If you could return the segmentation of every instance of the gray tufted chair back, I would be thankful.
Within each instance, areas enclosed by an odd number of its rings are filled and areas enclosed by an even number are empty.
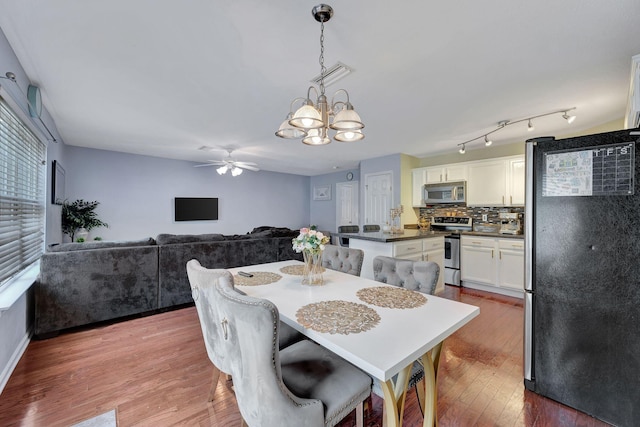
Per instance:
[[[215,304],[211,299],[215,297],[214,286],[216,282],[220,277],[225,276],[231,277],[230,273],[223,269],[206,269],[196,260],[192,260],[187,263],[187,273],[192,290],[192,294],[200,321],[201,327],[208,356],[211,361],[218,369],[227,374],[231,374],[230,363],[224,352],[215,344],[222,340],[218,326],[221,320]]]
[[[222,275],[216,282],[213,289],[214,295],[212,300],[220,322],[217,326],[222,336],[219,346],[229,359],[237,402],[243,419],[248,426],[309,427],[332,427],[357,407],[362,408],[362,401],[370,394],[371,381],[368,376],[327,350],[307,340],[296,343],[280,352],[278,344],[279,314],[276,306],[270,301],[243,295],[234,289],[232,275]]]
[[[434,294],[439,275],[439,267],[437,263],[429,261],[414,261],[382,256],[378,256],[373,259],[374,280],[385,283],[428,294]]]
[[[364,256],[364,252],[362,250],[343,247],[332,245],[325,245],[325,249],[322,254],[322,266],[326,268],[357,276],[360,276]]]

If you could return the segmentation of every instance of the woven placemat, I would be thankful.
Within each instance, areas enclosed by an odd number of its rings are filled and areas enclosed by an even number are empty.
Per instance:
[[[421,293],[397,287],[381,287],[363,288],[356,293],[359,299],[369,304],[387,308],[401,308],[399,309],[415,308],[423,305],[427,302],[427,298]]]
[[[375,310],[365,305],[341,300],[333,300],[309,304],[302,307],[296,312],[296,317],[298,322],[305,327],[320,332],[334,334],[343,334],[358,333],[366,331],[376,326],[380,322],[380,317]]]
[[[246,286],[253,286],[264,285],[276,282],[280,280],[282,276],[276,273],[268,272],[251,272],[253,275],[253,277],[246,277],[238,275],[237,274],[233,276],[235,285]]]
[[[281,272],[286,274],[302,276],[303,274],[304,269],[304,265],[292,265],[288,266],[285,266],[281,268],[280,269]],[[320,267],[321,274],[325,272],[325,268],[324,267]]]

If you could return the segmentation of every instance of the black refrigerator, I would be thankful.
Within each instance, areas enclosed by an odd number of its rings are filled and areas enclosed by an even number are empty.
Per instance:
[[[525,346],[524,363],[526,388],[616,426],[640,426],[640,188],[635,188],[638,178],[640,130],[633,129],[558,140],[552,137],[532,139],[526,142],[525,270]]]

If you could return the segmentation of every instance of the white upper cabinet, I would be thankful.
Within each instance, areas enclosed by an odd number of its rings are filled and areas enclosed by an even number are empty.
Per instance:
[[[412,169],[412,203],[414,207],[423,207],[425,206],[423,186],[426,184],[426,168]]]
[[[413,180],[412,197],[414,207],[425,207],[423,185],[428,184],[461,181],[467,181],[467,206],[495,207],[504,206],[523,206],[525,202],[525,164],[524,155],[518,155],[493,159],[412,169],[412,176]]]
[[[509,205],[514,206],[525,205],[525,161],[523,156],[509,160],[508,190],[509,200]]]
[[[470,163],[468,167],[467,194],[467,206],[515,206],[524,205],[525,197],[525,166],[524,155],[481,161]]]
[[[467,180],[467,164],[452,164],[450,165],[446,165],[430,167],[426,167],[426,184],[436,183],[462,181]]]
[[[471,164],[468,168],[467,195],[467,206],[505,206],[507,167],[505,160],[495,160],[493,161],[483,161]]]

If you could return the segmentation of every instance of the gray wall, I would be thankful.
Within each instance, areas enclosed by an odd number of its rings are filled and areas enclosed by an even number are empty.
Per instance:
[[[310,225],[316,225],[319,230],[333,232],[337,232],[336,203],[337,198],[336,187],[337,183],[347,182],[346,174],[350,172],[354,174],[352,181],[360,181],[360,172],[357,168],[352,170],[343,170],[333,173],[311,177],[310,182]],[[317,201],[313,200],[313,187],[322,185],[331,185],[331,199],[326,201]]]
[[[100,201],[97,211],[101,219],[109,224],[108,228],[92,229],[89,239],[99,236],[106,240],[119,240],[155,237],[161,233],[184,234],[214,233],[231,234],[244,234],[256,227],[264,225],[283,227],[298,228],[309,224],[309,177],[263,171],[256,172],[248,171],[237,177],[232,177],[230,173],[221,176],[216,173],[215,167],[192,167],[197,163],[69,146],[66,149],[66,196],[69,201],[79,199]],[[219,221],[174,222],[174,197],[215,197],[219,199]]]

